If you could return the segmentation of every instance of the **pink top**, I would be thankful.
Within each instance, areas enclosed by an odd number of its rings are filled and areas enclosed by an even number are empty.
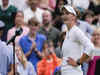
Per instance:
[[[23,31],[21,35],[16,37],[15,41],[15,45],[18,45],[19,43],[20,38],[24,36],[25,34],[26,36],[29,32],[29,28],[25,26],[22,26]],[[8,31],[7,38],[7,42],[9,40],[15,35],[16,27],[14,27]]]
[[[90,61],[88,70],[87,75],[94,75],[95,74],[96,62],[99,58],[100,60],[100,56],[94,56],[93,60],[91,61]]]

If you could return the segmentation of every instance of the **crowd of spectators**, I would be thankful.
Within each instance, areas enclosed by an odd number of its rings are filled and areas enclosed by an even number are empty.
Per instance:
[[[68,31],[68,28],[66,24],[65,25],[62,19],[62,7],[65,5],[69,5],[73,7],[77,13],[77,20],[76,18],[77,27],[79,27],[84,34],[91,40],[95,47],[95,51],[94,51],[92,56],[85,62],[82,65],[82,67],[83,75],[99,75],[100,73],[96,67],[97,66],[99,66],[100,69],[100,0],[0,0],[0,75],[13,75],[14,69],[11,67],[15,65],[15,71],[16,75],[61,75],[60,66],[61,68],[62,59],[63,55],[62,52],[62,48],[63,42],[66,36],[66,32]],[[18,28],[22,28],[22,32],[21,35],[17,36],[15,39],[15,60],[13,60],[13,54],[12,47],[9,47],[13,45],[11,42],[10,45],[6,46],[6,43],[14,36],[16,31]],[[15,64],[13,64],[13,61],[15,61]],[[9,64],[8,62],[9,59]]]

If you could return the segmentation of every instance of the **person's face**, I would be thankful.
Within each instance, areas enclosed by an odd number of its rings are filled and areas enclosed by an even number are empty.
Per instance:
[[[9,1],[10,0],[2,0],[2,4],[5,6],[8,5]]]
[[[24,24],[24,15],[20,12],[19,12],[16,14],[15,23],[17,26],[20,26]]]
[[[100,44],[100,32],[94,32],[92,38],[93,43],[96,44]]]
[[[67,11],[65,10],[67,9],[63,9],[62,12],[63,12],[62,17],[62,18],[64,22],[64,24],[66,24],[69,28],[70,26],[70,25],[72,22],[73,21],[77,20],[76,19],[76,17],[72,14]]]
[[[16,56],[17,56],[19,61],[22,61],[22,56],[21,49],[22,48],[18,47],[16,49]]]
[[[63,7],[61,6],[64,5],[64,1],[63,0],[59,0],[58,8],[59,8]]]
[[[51,18],[52,18],[50,13],[43,13],[43,24],[49,24],[51,22]]]
[[[48,58],[50,54],[49,53],[49,44],[46,42],[45,44],[44,42],[43,49],[44,56]]]
[[[39,25],[35,26],[31,25],[30,26],[29,25],[31,34],[33,34],[37,32],[39,28]]]
[[[92,24],[93,18],[92,16],[88,15],[87,15],[85,19],[88,23]]]
[[[29,6],[32,8],[36,8],[39,3],[39,0],[29,0]]]
[[[43,45],[44,49],[46,49],[48,48],[48,43],[44,43],[44,47]]]

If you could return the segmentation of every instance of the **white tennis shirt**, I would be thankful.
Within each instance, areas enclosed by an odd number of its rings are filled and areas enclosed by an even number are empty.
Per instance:
[[[86,55],[91,55],[92,51],[94,48],[93,44],[91,42],[79,28],[75,25],[76,26],[74,26],[66,33],[66,37],[63,44],[62,48],[63,54],[62,69],[61,68],[62,72],[62,75],[83,75],[82,71],[80,66],[76,67],[74,67],[70,65],[68,65],[66,59],[67,61],[68,57],[70,57],[74,59],[74,60],[78,60],[81,56],[83,52],[82,51],[84,51],[84,53],[88,54]]]

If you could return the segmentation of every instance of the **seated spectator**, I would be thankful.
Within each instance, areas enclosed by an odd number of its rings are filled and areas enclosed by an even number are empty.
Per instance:
[[[4,22],[5,23],[5,27],[2,39],[4,41],[8,40],[7,39],[7,34],[8,30],[14,26],[14,22],[16,11],[17,13],[17,8],[12,5],[9,4],[9,0],[2,0],[2,5],[0,5],[0,20]]]
[[[54,71],[56,68],[57,67],[61,65],[61,60],[58,58],[56,56],[54,52],[49,46],[48,42],[45,42],[43,46],[43,57],[41,61],[39,63],[38,61],[37,68],[38,75],[53,75]],[[45,66],[45,67],[44,68],[44,66]]]
[[[57,29],[61,30],[61,28],[63,24],[63,22],[61,18],[62,13],[61,10],[62,6],[68,3],[67,0],[56,0],[56,5],[53,15],[53,21],[54,25]]]
[[[26,10],[22,11],[24,12],[24,20],[27,24],[29,22],[27,21],[33,17],[37,17],[35,18],[40,22],[38,23],[42,23],[42,15],[44,11],[44,10],[38,7],[38,6],[40,2],[39,1],[41,0],[28,0],[28,4],[29,6]]]
[[[62,56],[62,45],[66,35],[66,32],[62,32],[59,38],[58,45],[54,51],[55,52],[57,57],[60,58],[62,58],[63,54]]]
[[[96,75],[100,74],[100,72],[97,74],[95,74],[98,69],[99,71],[99,67],[97,70],[96,66],[97,68],[96,64],[99,59],[100,61],[100,28],[99,28],[95,29],[95,30],[93,34],[92,41],[95,47],[95,51],[94,49],[92,56],[93,54],[93,56],[90,62],[89,61],[89,66],[87,75]]]
[[[20,11],[23,11],[28,8],[27,1],[29,0],[11,0],[12,4]]]
[[[39,5],[41,8],[51,10],[49,11],[54,11],[56,4],[56,0],[40,0],[40,5]]]
[[[95,29],[96,27],[97,26],[93,24],[94,19],[95,20],[94,16],[95,16],[93,11],[89,10],[86,10],[83,15],[83,20],[87,22],[91,25],[92,29]]]
[[[84,9],[88,9],[90,3],[89,0],[83,0],[85,1],[80,0],[76,1],[78,0],[71,0],[73,1],[72,4],[74,7],[79,7]]]
[[[17,46],[15,50],[16,50],[16,55],[18,59],[18,62],[16,62],[16,67],[15,65],[16,71],[16,73],[20,75],[36,75],[35,69],[34,68],[31,62],[27,61],[26,57],[25,56],[20,47]]]
[[[28,34],[29,33],[29,29],[26,25],[25,27],[24,19],[24,15],[23,12],[19,11],[18,11],[16,15],[15,22],[15,26],[9,30],[7,36],[7,40],[9,40],[14,36],[16,31],[18,28],[22,28],[23,31],[21,35],[16,37],[15,42],[16,45],[20,44],[19,43],[20,38]]]
[[[52,21],[52,17],[51,12],[47,11],[44,12],[42,18],[43,16],[43,26],[40,27],[39,33],[40,33],[44,34],[47,38],[48,42],[50,40],[53,40],[55,47],[57,44],[57,43],[60,31],[56,28],[53,26]]]
[[[100,0],[90,0],[89,10],[92,10],[96,15],[99,14],[100,14],[100,10],[99,12],[100,8]]]
[[[21,38],[19,43],[24,53],[27,58],[28,62],[29,60],[34,66],[36,71],[36,66],[38,62],[41,58],[41,55],[43,44],[46,39],[46,38],[43,34],[39,34],[37,31],[39,30],[39,22],[35,19],[37,18],[33,18],[29,20],[28,24],[30,31],[28,35],[24,36]]]

